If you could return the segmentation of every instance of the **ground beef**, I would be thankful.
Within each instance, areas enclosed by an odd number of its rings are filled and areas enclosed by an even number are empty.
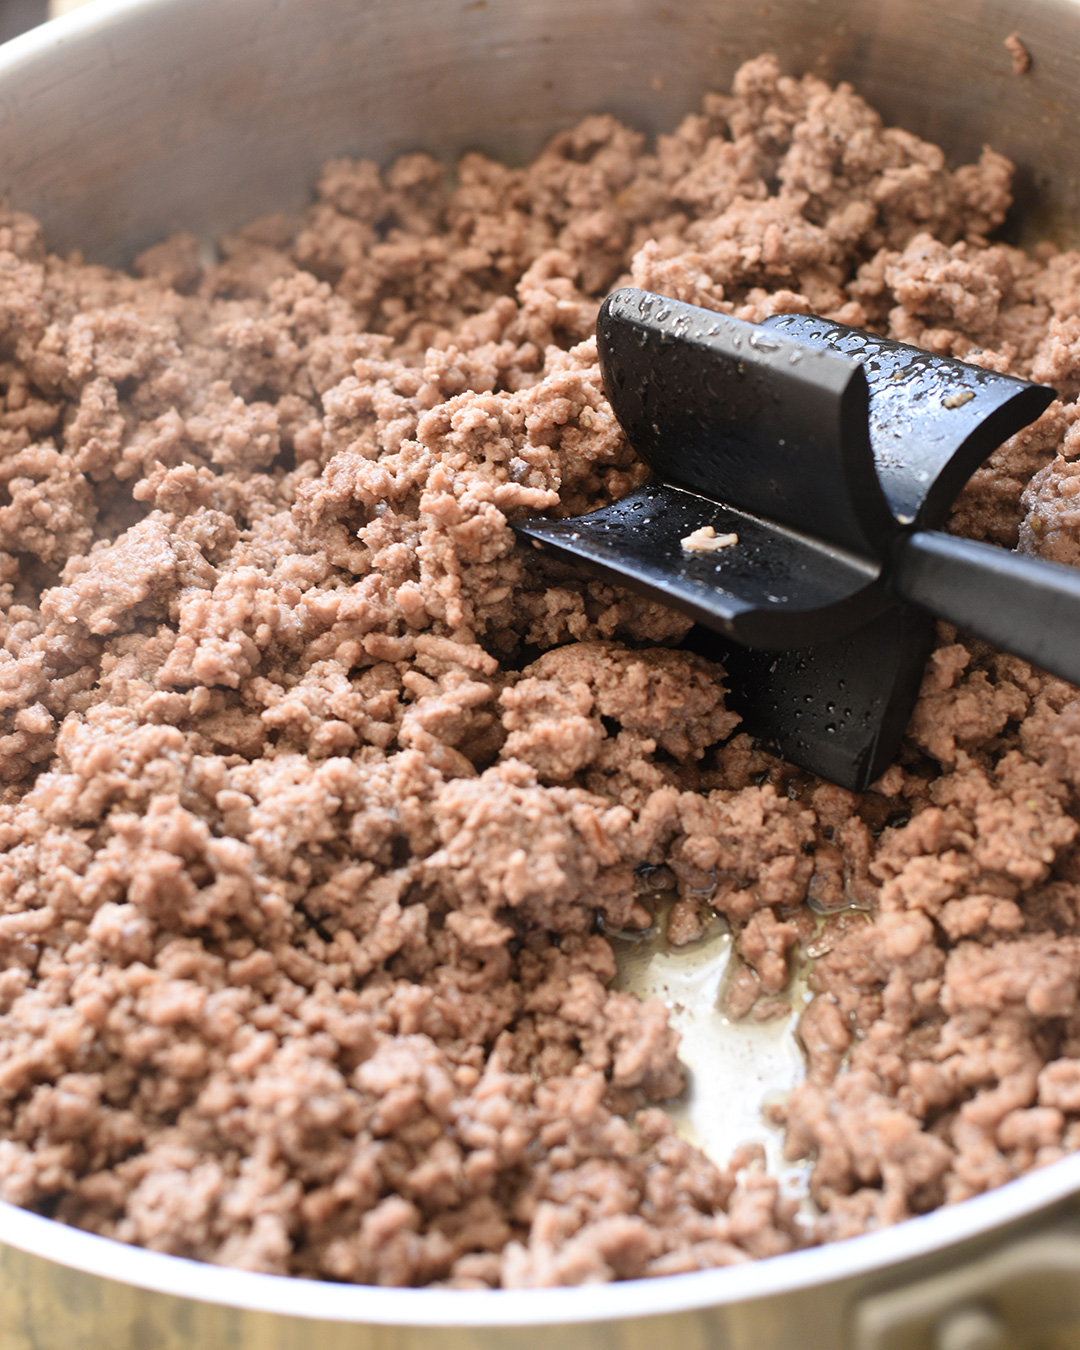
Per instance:
[[[267,217],[223,240],[216,263],[181,235],[143,253],[132,277],[48,254],[35,222],[4,208],[0,246],[0,1196],[58,1219],[157,1250],[258,1270],[364,1282],[523,1286],[654,1275],[737,1262],[881,1225],[987,1189],[1080,1145],[1080,701],[1074,688],[944,627],[899,762],[861,797],[812,779],[760,751],[724,707],[723,670],[678,648],[687,619],[516,545],[509,521],[522,512],[578,513],[626,493],[646,476],[604,401],[591,330],[604,292],[625,280],[746,319],[808,310],[1058,387],[1062,400],[995,453],[958,500],[953,529],[1080,564],[1080,255],[987,242],[1010,205],[1010,164],[994,152],[952,171],[938,149],[882,122],[848,87],[788,78],[762,57],[655,146],[608,116],[589,117],[520,170],[468,154],[452,182],[430,157],[328,164],[302,222]],[[781,1108],[790,1156],[812,1158],[813,1219],[764,1167],[760,1149],[713,1161],[677,1137],[663,1107],[684,1085],[666,1008],[617,990],[610,932],[649,926],[657,887],[675,891],[671,939],[692,942],[716,910],[734,927],[741,963],[728,988],[729,1012],[764,1019],[788,1007],[792,967],[818,956],[801,1022],[808,1077]]]

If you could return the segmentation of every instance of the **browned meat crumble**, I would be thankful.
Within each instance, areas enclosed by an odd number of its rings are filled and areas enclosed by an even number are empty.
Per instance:
[[[759,753],[724,706],[722,670],[677,649],[686,619],[518,548],[507,519],[522,511],[581,512],[631,489],[644,475],[603,398],[591,333],[601,296],[625,280],[746,319],[807,310],[1057,386],[1062,398],[975,475],[952,520],[956,530],[1080,565],[1080,254],[987,242],[1010,205],[1010,164],[994,152],[952,172],[938,149],[882,122],[849,88],[784,77],[763,57],[655,147],[608,116],[589,117],[520,170],[468,154],[453,186],[431,158],[329,163],[301,226],[265,218],[223,241],[214,266],[183,236],[143,253],[136,278],[49,255],[33,220],[6,210],[0,236],[0,1196],[88,1229],[155,1249],[253,1269],[359,1282],[520,1286],[656,1275],[732,1263],[862,1231],[981,1192],[1080,1146],[1080,701],[1074,688],[944,628],[900,762],[859,798]],[[782,1009],[796,948],[822,950],[801,1024],[809,1076],[783,1108],[790,1156],[810,1156],[818,1220],[806,1221],[752,1148],[719,1167],[675,1135],[663,1107],[684,1081],[664,1007],[615,990],[610,930],[649,924],[647,875],[678,888],[671,937],[700,934],[706,898],[738,931],[742,965],[728,992],[731,1011],[760,1018]]]

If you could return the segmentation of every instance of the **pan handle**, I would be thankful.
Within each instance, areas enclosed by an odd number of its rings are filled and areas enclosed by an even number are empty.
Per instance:
[[[847,1350],[1036,1350],[1080,1345],[1080,1219],[1074,1211],[1053,1227],[1009,1242],[954,1269],[863,1297],[852,1309]]]
[[[918,531],[902,537],[897,545],[891,587],[898,595],[1072,683],[1080,683],[1080,570],[936,531]]]

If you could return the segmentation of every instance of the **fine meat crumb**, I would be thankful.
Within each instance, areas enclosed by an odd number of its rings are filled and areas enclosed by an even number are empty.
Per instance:
[[[1029,51],[1021,39],[1018,31],[1013,31],[1004,40],[1003,44],[1011,58],[1013,75],[1022,76],[1030,70],[1032,61]]]
[[[849,86],[789,77],[763,56],[655,143],[604,114],[560,133],[523,169],[466,154],[453,180],[427,155],[329,162],[300,224],[270,215],[225,238],[213,259],[182,234],[146,250],[131,277],[50,254],[34,220],[0,207],[0,1198],[149,1249],[251,1270],[367,1284],[530,1287],[656,1276],[738,1263],[885,1225],[989,1189],[1080,1145],[1080,697],[1065,683],[944,626],[898,761],[860,796],[795,771],[755,745],[726,704],[723,668],[682,648],[687,618],[516,544],[511,521],[533,512],[568,518],[627,495],[647,479],[605,400],[592,331],[604,294],[626,281],[745,320],[805,311],[1056,386],[1061,398],[977,470],[954,507],[951,530],[1080,566],[1080,255],[1045,244],[1029,255],[992,237],[1011,204],[1011,164],[993,150],[954,170],[938,148],[883,122]],[[800,1025],[808,1076],[780,1105],[789,1156],[810,1159],[814,1221],[753,1150],[713,1160],[677,1136],[666,1108],[686,1081],[666,1006],[619,990],[611,933],[648,929],[666,911],[671,943],[692,942],[722,915],[738,952],[724,995],[728,1015],[766,1021],[788,1011],[791,971],[817,953]]]
[[[706,525],[700,527],[687,536],[681,539],[681,547],[688,552],[712,552],[732,547],[738,543],[739,537],[737,533],[729,533],[717,535],[713,526]]]

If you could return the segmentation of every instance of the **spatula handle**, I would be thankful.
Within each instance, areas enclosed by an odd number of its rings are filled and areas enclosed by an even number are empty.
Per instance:
[[[903,538],[897,547],[891,585],[900,596],[1073,683],[1080,683],[1080,570],[935,531],[919,531]]]

